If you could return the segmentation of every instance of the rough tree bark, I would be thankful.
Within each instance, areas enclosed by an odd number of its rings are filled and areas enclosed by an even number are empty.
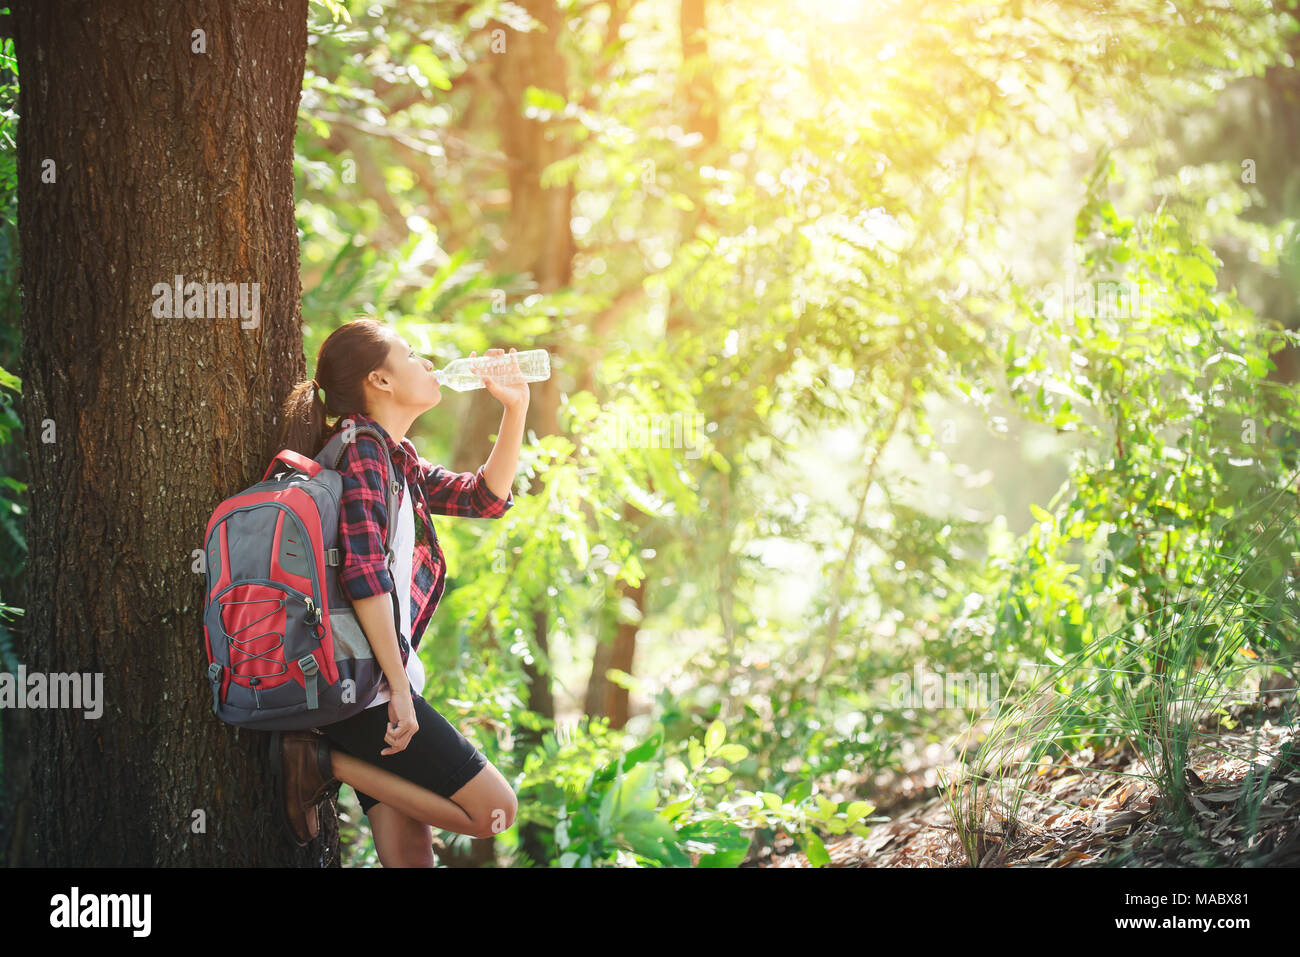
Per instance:
[[[70,708],[31,711],[30,827],[22,863],[49,865],[319,865],[338,861],[332,814],[320,839],[299,852],[273,818],[267,733],[236,730],[213,717],[204,677],[201,550],[206,521],[219,501],[259,479],[268,461],[279,402],[303,372],[292,148],[306,52],[307,0],[235,1],[145,0],[116,5],[77,0],[31,0],[14,11],[20,79],[18,156],[23,340],[23,418],[31,467],[26,664],[34,672],[103,672],[103,715],[95,721]],[[234,283],[257,284],[261,318],[201,316],[155,318],[156,284],[172,284],[180,274],[184,283]]]

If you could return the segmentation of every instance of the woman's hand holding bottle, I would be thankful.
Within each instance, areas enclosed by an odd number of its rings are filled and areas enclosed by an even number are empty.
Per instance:
[[[498,375],[475,372],[482,380],[487,391],[500,401],[506,409],[524,410],[529,406],[530,390],[515,357],[516,349],[512,347],[509,351],[511,360],[504,373]],[[484,356],[499,357],[506,355],[503,349],[488,349]],[[470,359],[474,358],[476,353],[471,350]]]

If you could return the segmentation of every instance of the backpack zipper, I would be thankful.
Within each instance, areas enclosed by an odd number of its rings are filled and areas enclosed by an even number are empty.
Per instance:
[[[293,479],[283,480],[270,479],[263,482],[258,482],[243,491],[248,494],[254,491],[272,487],[285,487],[286,482],[293,483],[287,486],[293,488],[299,488],[314,480],[308,479],[303,482],[294,483]],[[325,490],[338,506],[340,500],[340,495],[336,493],[330,485],[321,482],[319,487]],[[306,477],[301,473],[295,473],[299,476]]]
[[[283,582],[268,579],[242,578],[224,587],[211,601],[216,602],[227,592],[236,587],[252,584],[260,584],[282,589],[290,593],[305,603],[309,610],[315,610],[316,607],[311,596]]]
[[[213,532],[232,515],[244,511],[267,507],[273,507],[281,509],[297,518],[292,509],[285,505],[273,502],[264,502],[232,509],[213,527]],[[324,607],[324,603],[321,598],[321,588],[316,574],[315,562],[308,562],[309,570],[313,588],[312,596],[315,601],[317,607]],[[295,591],[299,595],[304,594],[286,585],[285,588]],[[280,582],[264,582],[273,585],[284,585]],[[252,579],[242,579],[247,582],[255,580]]]

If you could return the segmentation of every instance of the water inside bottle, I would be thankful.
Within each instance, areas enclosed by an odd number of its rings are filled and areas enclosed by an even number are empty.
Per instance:
[[[503,385],[547,380],[550,376],[549,353],[544,349],[535,349],[498,356],[485,356],[463,357],[455,360],[436,373],[441,386],[460,391],[484,387],[483,381],[475,372],[496,377]],[[513,374],[512,361],[517,361],[520,375]]]

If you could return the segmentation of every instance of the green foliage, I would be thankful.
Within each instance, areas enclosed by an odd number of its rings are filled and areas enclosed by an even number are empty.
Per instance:
[[[1299,472],[1234,515],[1212,519],[1212,540],[1178,596],[1171,596],[1151,614],[1129,619],[1113,632],[1057,660],[1002,703],[986,739],[971,760],[964,757],[958,776],[943,775],[945,797],[970,865],[978,866],[988,846],[985,839],[995,817],[1005,823],[1003,838],[1015,834],[1017,810],[1029,779],[1048,761],[1066,754],[1091,737],[1129,742],[1141,760],[1140,773],[1154,782],[1166,808],[1194,847],[1205,839],[1195,830],[1188,790],[1192,764],[1199,756],[1232,755],[1253,766],[1242,788],[1252,826],[1264,798],[1269,774],[1255,767],[1256,745],[1239,754],[1224,750],[1219,729],[1233,727],[1228,705],[1249,704],[1259,679],[1274,669],[1292,675],[1290,702],[1282,721],[1294,721],[1299,701],[1294,692],[1297,657],[1294,642],[1280,649],[1272,637],[1280,624],[1290,636],[1297,631],[1295,555],[1300,552],[1300,527],[1290,506]]]
[[[1044,312],[1042,301],[1028,303],[1034,323],[1022,334],[1010,334],[1006,351],[1009,383],[1024,412],[1063,430],[1083,432],[1091,439],[1075,457],[1068,480],[1046,510],[1031,504],[1038,526],[997,560],[1010,572],[995,623],[998,642],[1018,655],[1075,655],[1104,634],[1153,613],[1205,563],[1207,576],[1224,576],[1244,540],[1216,541],[1213,531],[1270,488],[1295,462],[1293,449],[1284,440],[1297,396],[1293,386],[1266,377],[1276,368],[1270,357],[1292,334],[1256,319],[1231,294],[1217,291],[1211,254],[1166,215],[1157,214],[1136,223],[1118,216],[1109,202],[1094,198],[1080,212],[1078,234],[1087,241],[1086,281],[1126,263],[1130,287],[1147,289],[1140,315],[1113,315],[1075,299],[1073,315]],[[1226,527],[1244,535],[1250,528],[1233,522]],[[1078,288],[1089,294],[1093,286],[1081,280]]]
[[[13,38],[4,38],[0,43],[0,567],[6,577],[19,575],[26,563],[27,545],[25,520],[27,484],[11,471],[10,463],[18,463],[22,436],[22,425],[15,402],[21,395],[21,379],[4,367],[17,362],[18,342],[17,168],[16,139],[17,65]],[[24,610],[0,601],[0,669],[12,670],[19,662],[14,635],[6,625]]]
[[[794,787],[783,797],[773,792],[738,790],[734,799],[719,799],[714,792],[732,780],[732,765],[745,759],[749,752],[742,744],[725,743],[726,729],[723,721],[713,720],[700,739],[692,738],[670,758],[665,748],[663,724],[619,758],[594,770],[580,788],[567,794],[553,831],[558,867],[621,866],[736,867],[745,860],[752,844],[748,830],[781,828],[795,837],[815,867],[828,863],[821,833],[868,835],[864,819],[874,808],[866,801],[833,802],[813,792],[808,781]]]
[[[1186,14],[1134,0],[1105,11],[1079,2],[993,12],[966,4],[922,4],[897,32],[886,11],[870,36],[827,31],[810,63],[718,5],[713,31],[745,39],[717,49],[720,140],[698,144],[656,82],[664,55],[641,25],[606,37],[598,10],[571,17],[571,89],[537,80],[514,106],[572,140],[576,150],[542,172],[545,187],[573,186],[580,232],[571,287],[537,294],[526,275],[496,270],[490,241],[504,226],[476,200],[503,185],[493,166],[471,159],[498,131],[474,126],[466,72],[485,50],[463,21],[431,34],[394,6],[384,25],[361,9],[347,30],[315,25],[299,159],[309,355],[335,322],[357,311],[386,316],[438,361],[500,343],[550,347],[563,382],[558,435],[529,436],[516,507],[497,523],[443,523],[438,533],[453,576],[424,642],[432,700],[442,701],[519,790],[519,823],[539,823],[553,837],[551,862],[578,866],[734,863],[738,827],[760,846],[794,835],[814,862],[824,862],[823,839],[863,826],[864,806],[817,793],[832,774],[862,782],[899,765],[907,749],[942,739],[968,712],[891,707],[879,684],[925,660],[945,671],[1012,673],[1023,659],[1117,661],[1125,646],[1104,639],[1159,606],[1211,544],[1210,526],[1275,479],[1291,452],[1279,423],[1290,391],[1267,376],[1279,337],[1217,283],[1217,260],[1193,215],[1121,214],[1102,159],[1075,221],[1079,282],[1127,277],[1171,292],[1158,311],[1134,317],[1053,314],[1014,275],[1041,275],[1051,228],[1039,224],[1082,129],[1174,99],[1191,104],[1207,77],[1251,74],[1277,59],[1289,21],[1262,7]],[[1065,480],[1028,534],[935,507],[929,485],[953,466],[934,409],[959,403],[993,423],[1004,389],[1029,421],[1074,443]],[[528,663],[568,690],[586,677],[581,650],[643,614],[639,648],[665,661],[663,635],[689,636],[656,691],[643,664],[629,684],[650,709],[625,734],[589,720],[572,736],[525,708]],[[700,416],[698,448],[627,447],[611,424]],[[711,757],[703,738],[723,713],[726,723],[733,760]],[[836,464],[825,435],[848,436],[862,463]],[[775,596],[801,574],[812,592],[789,612]],[[766,558],[772,545],[800,546],[794,575]],[[627,609],[616,585],[645,582],[647,607]],[[1075,730],[1107,731],[1088,709],[1073,709]],[[451,447],[445,425],[428,434],[435,449]],[[550,654],[534,641],[540,607]],[[537,731],[544,743],[522,749],[520,733]],[[1032,235],[1012,249],[1016,218]]]

